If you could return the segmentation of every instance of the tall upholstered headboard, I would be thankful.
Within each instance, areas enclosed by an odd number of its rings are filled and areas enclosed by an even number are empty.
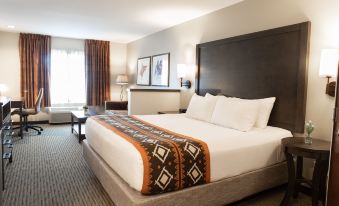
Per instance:
[[[198,67],[196,83],[196,92],[201,95],[208,93],[251,99],[271,97],[276,97],[277,99],[271,115],[269,125],[275,126],[287,129],[295,133],[304,131],[305,116],[307,92],[307,74],[310,28],[310,22],[297,24],[263,31],[234,37],[200,44],[197,45],[197,65]]]

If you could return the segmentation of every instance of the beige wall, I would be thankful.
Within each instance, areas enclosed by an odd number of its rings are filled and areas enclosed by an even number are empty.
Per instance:
[[[118,74],[126,74],[126,63],[127,49],[127,45],[125,44],[115,43],[111,43],[110,48],[110,53],[111,59],[110,57],[111,71],[111,99],[114,100],[120,100],[120,86],[115,84],[116,78]],[[127,97],[127,92],[124,88],[124,98],[126,101]]]
[[[6,91],[3,95],[9,96],[13,96],[17,97],[20,96],[20,66],[19,57],[18,44],[19,34],[13,33],[0,32],[0,84],[4,84],[8,87],[8,91]]]
[[[18,46],[19,38],[19,33],[0,32],[0,83],[6,84],[9,90],[3,95],[12,96],[20,96],[20,67]],[[111,43],[110,47],[111,59],[111,98],[118,101],[120,93],[120,87],[115,85],[115,79],[117,74],[126,73],[126,44]],[[61,38],[57,37],[52,37],[52,49],[75,49],[84,50],[84,40],[78,39]]]
[[[138,57],[147,56],[167,52],[171,52],[171,77],[170,88],[178,88],[179,84],[176,78],[176,65],[179,63],[195,64],[195,44],[263,30],[303,22],[308,20],[312,22],[310,58],[309,60],[308,95],[306,119],[310,119],[314,121],[317,127],[313,136],[329,140],[331,135],[332,119],[331,121],[334,104],[334,99],[324,94],[326,82],[326,80],[318,76],[318,68],[321,50],[323,48],[339,48],[339,2],[332,0],[248,0],[243,2],[171,28],[148,36],[127,45],[127,60],[128,72],[135,83],[136,62]],[[195,89],[182,92],[181,107],[187,107],[190,97]],[[195,71],[192,70],[188,78],[194,82],[194,75]]]

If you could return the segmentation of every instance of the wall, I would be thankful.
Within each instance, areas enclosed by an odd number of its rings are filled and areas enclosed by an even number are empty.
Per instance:
[[[14,33],[0,32],[0,84],[4,84],[8,87],[8,91],[7,91],[2,94],[6,96],[19,97],[20,95],[20,66],[18,46],[19,42],[19,34]]]
[[[179,88],[179,83],[176,77],[176,65],[179,63],[195,64],[195,45],[199,43],[220,39],[288,25],[308,21],[312,22],[308,85],[308,94],[306,119],[310,119],[314,121],[316,125],[316,129],[314,133],[315,137],[329,140],[331,137],[332,119],[332,115],[334,104],[334,99],[325,94],[326,79],[318,77],[318,67],[320,59],[321,48],[339,48],[339,11],[339,1],[325,0],[320,1],[312,0],[247,0],[238,4],[231,6],[171,28],[148,36],[139,40],[129,43],[127,47],[127,58],[128,72],[135,83],[136,62],[138,57],[147,56],[167,52],[171,52],[171,67],[170,88]],[[194,90],[194,81],[195,69],[191,70],[188,78],[193,81],[193,88],[189,90],[184,90],[181,95],[181,108],[187,107],[190,98]]]
[[[115,81],[118,74],[126,74],[126,62],[127,50],[127,46],[126,44],[112,43],[112,41],[110,47],[110,51],[111,77],[111,99],[114,100],[119,100],[120,102],[120,86],[115,84]],[[124,90],[124,99],[127,100],[127,92],[125,87]]]

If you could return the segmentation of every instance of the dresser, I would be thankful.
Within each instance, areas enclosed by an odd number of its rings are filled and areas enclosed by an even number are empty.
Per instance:
[[[7,161],[12,162],[12,150],[13,146],[12,141],[12,135],[13,131],[12,130],[11,109],[11,102],[9,98],[4,97],[0,97],[0,129],[1,145],[0,150],[2,157],[2,161],[0,161],[1,167],[0,174],[1,172],[0,185],[2,189],[0,189],[0,196],[1,200],[0,202],[0,206],[2,205],[2,191],[5,187],[5,165]]]

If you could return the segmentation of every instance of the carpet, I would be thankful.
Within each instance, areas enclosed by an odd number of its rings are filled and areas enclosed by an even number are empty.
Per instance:
[[[69,125],[43,125],[44,129],[41,136],[33,132],[26,133],[23,139],[16,137],[14,139],[14,144],[13,163],[7,165],[6,170],[5,190],[3,194],[4,206],[113,206],[113,203],[93,173],[87,165],[82,156],[82,148],[77,139],[71,132]],[[267,191],[232,204],[234,206],[270,206],[279,205],[284,193],[284,188],[280,187],[272,190]],[[309,197],[301,194],[299,198],[294,200],[292,205],[299,206],[311,205],[311,201]]]

